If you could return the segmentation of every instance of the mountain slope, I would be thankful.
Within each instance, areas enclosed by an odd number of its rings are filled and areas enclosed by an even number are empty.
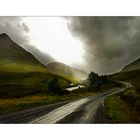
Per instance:
[[[140,123],[140,83],[140,69],[136,69],[138,70],[127,71],[116,73],[112,75],[110,75],[112,79],[119,81],[124,81],[128,82],[132,84],[132,87],[124,91],[119,93],[120,94],[113,94],[115,95],[110,96],[106,99],[104,104],[105,106],[105,115],[109,121],[108,123],[130,123]]]
[[[18,71],[20,72],[25,71],[46,71],[45,65],[44,67],[31,53],[30,53],[25,50],[17,44],[10,39],[9,36],[3,33],[4,34],[0,34],[0,67],[0,71],[12,71],[10,72]]]
[[[122,70],[123,71],[130,71],[138,69],[140,69],[140,58],[137,59],[137,60],[125,66]]]
[[[57,77],[63,83],[67,83],[68,80],[59,76],[56,75],[48,71],[46,67],[39,62],[33,55],[25,50],[17,44],[10,39],[9,36],[3,33],[4,34],[0,34],[0,85],[42,85],[42,84],[46,86],[49,79],[55,77]]]
[[[82,70],[74,68],[71,67],[62,63],[56,62],[51,62],[53,63],[49,63],[47,66],[47,69],[50,71],[59,75],[73,78],[83,79],[87,77],[86,71],[85,73],[83,70]]]

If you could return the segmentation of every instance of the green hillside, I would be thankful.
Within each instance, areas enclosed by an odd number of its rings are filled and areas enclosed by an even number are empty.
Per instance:
[[[48,80],[54,77],[57,77],[62,88],[68,85],[70,81],[67,79],[54,74],[48,71],[46,67],[39,62],[32,54],[25,50],[9,38],[9,36],[3,33],[4,34],[0,34],[0,98],[19,97],[32,94],[36,94],[38,92],[42,92],[42,90],[47,89]]]
[[[140,123],[140,87],[140,69],[137,70],[136,70],[125,72],[116,73],[116,74],[110,76],[114,79],[117,80],[118,80],[130,82],[133,86],[134,87],[130,88],[123,92],[109,97],[105,100],[105,107],[106,105],[105,113],[106,117],[113,123]]]
[[[3,33],[4,34],[0,34],[0,61],[2,64],[2,61],[10,63],[21,63],[38,65],[43,67],[43,66],[32,54],[25,50],[20,46],[10,39],[10,38],[7,34]]]
[[[49,63],[47,66],[47,69],[52,72],[61,76],[63,76],[73,80],[80,81],[78,80],[82,80],[86,78],[87,78],[87,73],[84,71],[83,70],[74,68],[59,62],[51,62],[53,63]]]
[[[131,63],[125,66],[122,70],[123,71],[129,71],[133,70],[140,69],[140,58],[138,58],[138,59]]]

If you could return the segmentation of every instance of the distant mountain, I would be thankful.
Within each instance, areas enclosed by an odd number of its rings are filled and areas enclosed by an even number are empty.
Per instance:
[[[13,41],[10,38],[7,34],[3,33],[4,34],[0,34],[0,71],[18,71],[35,71],[46,70],[46,67],[39,62],[32,54],[25,50]]]
[[[140,69],[140,58],[138,58],[138,59],[131,63],[125,66],[122,70],[123,71],[129,71],[133,70]]]
[[[65,64],[58,62],[54,62],[50,63],[47,65],[47,69],[52,72],[61,76],[72,77],[70,78],[74,77],[73,78],[83,79],[87,78],[87,73],[84,71],[79,69],[73,68]]]
[[[9,36],[5,34],[0,34],[0,98],[12,98],[19,97],[36,94],[44,92],[47,93],[46,90],[48,87],[48,82],[53,78],[57,78],[61,88],[64,88],[68,86],[71,82],[70,80],[52,73],[48,71],[46,67],[39,62],[32,54],[25,50],[9,38]]]
[[[27,46],[26,45],[23,47],[27,47],[25,49],[29,52],[34,55],[34,56],[41,64],[45,65],[45,66],[54,61],[55,61],[55,59],[47,53],[39,50],[39,49],[34,46],[31,45]]]

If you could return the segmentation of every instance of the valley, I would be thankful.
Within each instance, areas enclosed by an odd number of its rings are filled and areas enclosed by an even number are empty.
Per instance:
[[[94,118],[100,105],[104,100],[105,108],[105,112],[102,113],[108,120],[108,122],[113,123],[139,123],[139,93],[139,72],[139,59],[131,64],[127,66],[121,71],[117,73],[110,75],[99,75],[93,72],[89,74],[83,70],[74,68],[59,62],[51,62],[46,66],[42,64],[30,53],[11,40],[7,34],[1,34],[0,37],[0,117],[9,115],[14,113],[19,112],[30,110],[42,107],[49,106],[55,104],[60,104],[64,102],[69,103],[73,105],[73,101],[77,100],[76,101],[76,105],[80,101],[91,97],[91,99],[88,106],[92,104],[96,104],[96,108],[94,108]],[[117,81],[125,81],[131,83],[133,86],[123,91],[124,85]],[[64,122],[73,123],[71,122],[80,123],[84,123],[88,122],[88,119],[83,121],[82,120],[78,122],[73,120],[68,121],[67,119],[59,122],[64,123]],[[94,103],[98,100],[91,100],[97,97],[101,96],[105,94],[105,98],[99,98],[98,104]],[[77,110],[84,103],[80,103],[76,108]],[[88,107],[88,111],[87,114],[93,115]],[[72,110],[68,110],[72,112],[67,114],[69,115],[73,112],[75,114]],[[96,122],[90,119],[89,122]],[[109,98],[106,94],[108,92]],[[104,124],[106,122],[100,121]],[[111,91],[115,90],[116,92]],[[116,93],[115,95],[112,93]],[[87,107],[85,106],[83,109]],[[65,105],[64,108],[65,111]],[[15,121],[16,124],[16,118]]]

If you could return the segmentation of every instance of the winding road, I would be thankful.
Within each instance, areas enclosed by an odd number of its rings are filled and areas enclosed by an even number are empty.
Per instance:
[[[72,124],[72,123],[76,124],[87,123],[105,123],[105,120],[103,112],[104,105],[103,102],[105,98],[109,96],[120,92],[125,90],[130,87],[132,85],[126,82],[121,82],[127,86],[124,88],[114,88],[109,90],[105,92],[99,93],[99,95],[93,97],[93,96],[80,99],[72,101],[67,101],[54,104],[50,105],[47,105],[35,108],[22,111],[13,113],[14,114],[0,116],[0,123],[21,123],[40,124],[44,124],[67,123]]]

